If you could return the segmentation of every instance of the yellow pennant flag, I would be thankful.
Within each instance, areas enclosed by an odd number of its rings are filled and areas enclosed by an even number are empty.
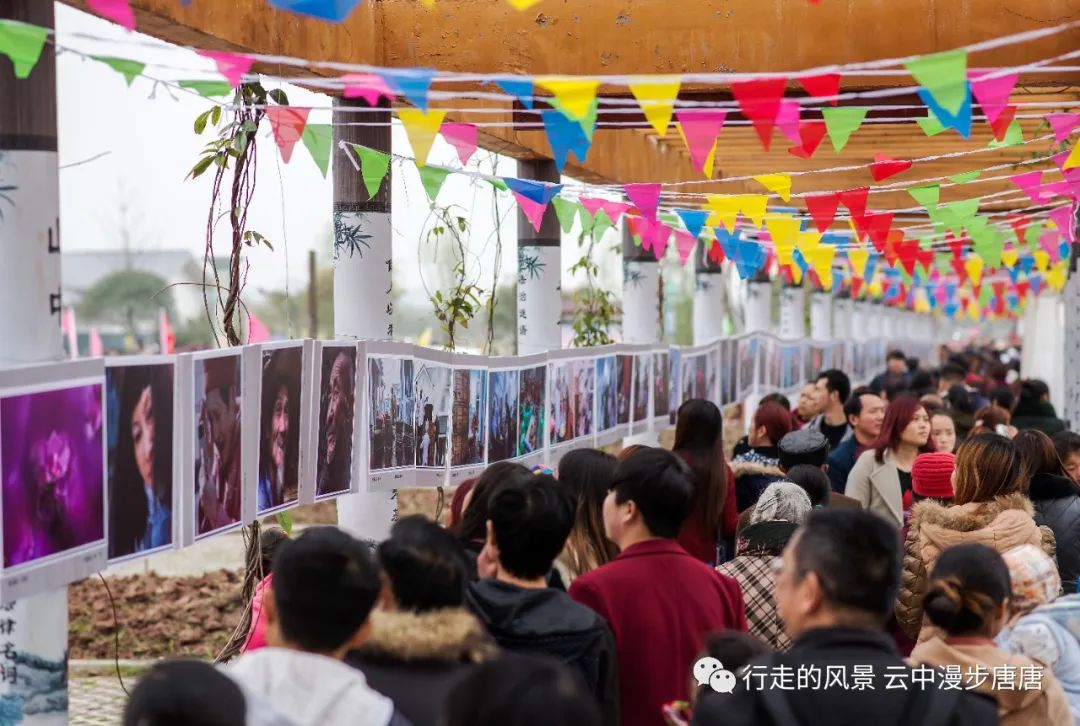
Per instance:
[[[432,109],[426,112],[412,108],[399,108],[398,115],[404,126],[414,153],[415,161],[418,166],[424,166],[435,139],[446,115],[446,111]]]
[[[1048,285],[1055,291],[1060,292],[1063,288],[1067,279],[1066,266],[1064,263],[1057,263],[1051,269],[1045,273],[1045,278]]]
[[[540,0],[507,0],[508,3],[517,10],[520,11],[524,10],[540,2]]]
[[[836,248],[832,245],[821,245],[819,244],[806,256],[809,264],[813,268],[822,284],[823,289],[830,290],[833,284],[832,275],[832,269]]]
[[[790,200],[791,188],[791,177],[787,174],[769,174],[752,177],[758,182],[771,192],[781,197],[785,202]]]
[[[634,81],[629,84],[630,90],[639,103],[646,118],[660,136],[664,136],[670,123],[673,112],[674,103],[680,90],[681,80],[679,76],[658,76]]]
[[[772,239],[778,265],[794,265],[793,254],[800,225],[800,221],[791,217],[768,216],[764,221]]]
[[[596,97],[599,81],[586,79],[551,77],[537,79],[536,84],[553,94],[566,112],[568,116],[575,120],[580,121],[587,116]]]
[[[707,198],[707,206],[711,213],[706,223],[709,226],[716,226],[722,224],[729,233],[734,232],[735,225],[740,207],[740,197],[709,194]]]
[[[1062,168],[1063,170],[1068,170],[1075,167],[1080,167],[1080,141],[1077,141],[1070,154],[1065,161]]]
[[[918,288],[915,295],[914,308],[915,312],[923,314],[929,313],[931,310],[926,292],[922,288]]]
[[[853,273],[858,277],[865,278],[865,271],[868,261],[870,253],[868,249],[852,247],[847,250],[847,256],[851,264]]]
[[[760,228],[766,213],[768,199],[768,195],[745,195],[740,197],[739,209],[743,216],[751,220],[756,228]]]
[[[981,283],[984,266],[983,260],[976,255],[972,254],[965,260],[964,265],[965,270],[974,287]]]
[[[883,288],[880,275],[876,273],[874,277],[870,282],[867,287],[868,294],[874,299],[877,299],[881,297],[883,293]]]
[[[1041,272],[1045,273],[1049,266],[1050,261],[1049,254],[1044,250],[1041,249],[1034,251],[1033,256],[1037,269]]]
[[[799,232],[796,247],[809,262],[810,255],[821,245],[822,233],[815,230],[805,230]]]
[[[790,268],[792,276],[792,283],[795,285],[801,285],[803,277],[803,272],[801,267],[796,264],[792,264]]]
[[[1002,251],[1001,259],[1003,264],[1010,269],[1014,268],[1018,261],[1019,253],[1015,248],[1011,248]]]
[[[433,8],[435,4],[435,0],[422,0],[423,3],[425,7],[429,9]]]
[[[978,320],[980,311],[980,307],[978,301],[974,298],[970,300],[968,307],[968,313],[969,317],[973,320]]]

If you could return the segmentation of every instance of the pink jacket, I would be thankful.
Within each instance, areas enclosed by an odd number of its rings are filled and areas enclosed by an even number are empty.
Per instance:
[[[252,601],[251,627],[241,652],[250,652],[266,647],[266,622],[262,608],[263,596],[266,591],[270,589],[272,581],[272,575],[267,575],[257,586]]]

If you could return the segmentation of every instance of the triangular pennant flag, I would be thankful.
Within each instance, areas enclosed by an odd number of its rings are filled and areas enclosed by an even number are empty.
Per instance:
[[[130,31],[135,29],[135,16],[128,0],[87,0],[87,5],[91,11],[125,28]]]
[[[345,74],[339,79],[343,84],[343,97],[348,99],[361,98],[370,106],[376,106],[383,97],[393,100],[395,93],[381,76],[373,74]]]
[[[696,238],[688,233],[677,229],[674,233],[676,242],[676,246],[680,259],[681,264],[685,266],[691,255],[697,242]]]
[[[866,278],[866,266],[870,256],[870,251],[865,248],[853,248],[848,249],[846,253],[851,264],[854,274],[859,278]]]
[[[1079,139],[1072,149],[1072,150],[1062,166],[1062,170],[1065,171],[1073,168],[1080,167],[1080,141]]]
[[[758,135],[763,147],[767,150],[770,148],[773,129],[786,86],[786,78],[764,78],[732,83],[731,90],[744,116],[750,119]]]
[[[964,262],[964,268],[968,278],[971,280],[972,284],[977,286],[981,284],[982,275],[984,264],[982,260],[976,255],[970,255]]]
[[[628,198],[647,219],[655,220],[657,215],[657,208],[662,187],[661,183],[648,183],[644,184],[628,184],[623,187]]]
[[[238,88],[244,77],[250,70],[255,61],[253,57],[227,52],[220,51],[200,50],[199,55],[214,61],[219,72],[228,81],[232,88]]]
[[[1049,266],[1050,260],[1048,253],[1041,249],[1037,249],[1032,253],[1032,257],[1035,263],[1036,268],[1041,272],[1046,272]]]
[[[940,184],[929,185],[910,188],[907,190],[909,195],[922,206],[931,211],[936,210],[940,199]]]
[[[378,192],[388,172],[391,158],[389,155],[358,144],[351,144],[360,161],[362,177],[370,198],[374,197]]]
[[[823,108],[822,112],[829,137],[835,150],[839,153],[845,147],[852,133],[860,127],[867,113],[868,109],[864,107],[839,107],[835,108]]]
[[[778,195],[785,201],[789,201],[791,192],[791,175],[778,173],[776,174],[771,174],[755,176],[754,179],[771,192]]]
[[[711,161],[717,138],[725,122],[726,112],[721,110],[701,109],[678,110],[675,115],[695,169],[711,177]]]
[[[381,77],[390,89],[402,95],[422,112],[428,112],[428,97],[431,84],[435,74],[435,70],[426,68],[410,68],[408,69],[385,69],[378,72]]]
[[[875,180],[879,182],[906,171],[912,167],[913,162],[909,160],[898,160],[882,153],[876,153],[874,156],[875,161],[870,165],[871,174]]]
[[[325,179],[329,170],[329,162],[332,146],[332,125],[328,124],[316,125],[309,124],[305,128],[302,135],[302,141],[320,170]]]
[[[273,7],[325,20],[336,23],[340,23],[347,19],[353,10],[358,4],[360,0],[269,0],[269,4]],[[183,5],[189,4],[191,0],[182,0]]]
[[[585,118],[589,112],[595,98],[599,84],[598,80],[575,78],[546,77],[535,80],[536,84],[553,94],[567,114],[571,119],[579,121]]]
[[[581,125],[558,110],[546,109],[541,112],[545,130],[557,169],[562,172],[570,153],[574,153],[580,164],[585,162],[591,143]]]
[[[651,224],[650,233],[650,246],[657,261],[661,260],[665,254],[672,231],[670,227],[660,222],[655,222]]]
[[[1080,126],[1080,113],[1051,113],[1045,117],[1052,127],[1055,137],[1055,143],[1061,144],[1067,141],[1073,130]]]
[[[680,90],[681,80],[679,76],[655,76],[629,82],[629,89],[638,101],[646,118],[660,137],[664,136],[670,123],[676,98]]]
[[[591,142],[593,137],[598,120],[599,110],[599,101],[594,99],[587,112],[584,118],[579,122],[587,139]]]
[[[431,203],[435,203],[437,196],[443,185],[447,176],[451,173],[451,169],[435,166],[428,166],[426,165],[418,168],[422,184]]]
[[[1010,181],[1026,194],[1032,202],[1039,202],[1041,197],[1040,186],[1043,174],[1043,170],[1038,170],[1015,175],[1009,177]]]
[[[700,234],[703,227],[709,215],[708,211],[700,210],[675,209],[676,213],[682,221],[688,233],[696,239]]]
[[[840,194],[809,195],[802,197],[818,231],[822,233],[826,232],[833,222],[840,202]]]
[[[947,127],[940,121],[936,115],[931,112],[925,117],[916,118],[915,120],[926,136],[930,137],[935,136],[945,131]]]
[[[529,221],[536,232],[539,232],[546,209],[547,209],[548,203],[538,203],[516,192],[513,192],[521,211]]]
[[[580,204],[556,196],[551,201],[554,208],[563,233],[569,233],[572,228],[580,207]]]
[[[13,64],[15,77],[20,80],[28,77],[39,60],[48,36],[48,30],[43,27],[6,19],[0,19],[0,53],[6,55]]]
[[[888,239],[894,214],[891,212],[877,212],[865,214],[867,232],[876,249],[880,252],[884,250],[887,239]]]
[[[958,115],[968,93],[967,76],[967,53],[963,48],[950,51],[922,56],[907,62],[905,66],[916,81],[932,95],[937,104],[953,116]]]
[[[965,139],[970,139],[972,123],[972,112],[971,93],[966,94],[958,112],[953,113],[939,104],[936,98],[926,88],[919,88],[918,93],[920,98],[928,108],[946,128],[951,128],[955,130]]]
[[[1015,248],[1011,247],[1002,251],[1001,261],[1008,269],[1012,269],[1015,267],[1019,257],[1018,251]]]
[[[107,65],[115,71],[121,74],[125,79],[127,86],[130,87],[135,79],[142,74],[145,69],[145,64],[137,61],[122,58],[101,56],[93,56],[94,59]]]
[[[998,118],[1008,105],[1010,96],[1017,82],[1019,73],[1014,72],[987,78],[988,74],[980,76],[971,75],[971,90],[991,125]]]
[[[591,221],[591,227],[586,226],[595,239],[600,240],[606,232],[615,226],[609,213],[601,209]]]
[[[228,82],[220,81],[190,80],[186,81],[179,81],[178,84],[181,88],[193,91],[201,96],[208,98],[227,96],[232,94],[234,89]],[[2,33],[2,28],[0,28],[0,33]]]
[[[1015,118],[1017,107],[1010,105],[993,121],[990,122],[991,127],[996,141],[1004,141],[1008,132]]]
[[[706,246],[709,258],[715,265],[719,266],[726,258],[725,251],[716,238],[710,234],[703,242]]]
[[[764,222],[772,239],[778,264],[783,265],[790,265],[794,262],[793,255],[801,221],[792,217],[776,217],[771,215],[765,218]]]
[[[840,202],[848,209],[851,215],[855,220],[860,221],[865,217],[869,191],[869,187],[861,187],[861,188],[845,190],[838,192]]]
[[[1025,231],[1024,241],[1030,249],[1037,246],[1045,225],[1042,221],[1036,221],[1029,226]]]
[[[1075,242],[1075,229],[1073,221],[1074,216],[1073,205],[1068,205],[1055,208],[1048,213],[1049,218],[1054,222],[1058,229],[1067,241],[1071,242]]]
[[[751,221],[755,228],[760,228],[762,224],[767,208],[768,199],[767,195],[742,195],[735,198],[739,206],[740,213]]]
[[[840,84],[841,78],[840,74],[835,73],[818,75],[798,78],[798,81],[810,96],[820,99],[829,99],[828,102],[835,107],[839,101],[836,97],[839,93]]]
[[[1020,145],[1024,144],[1023,132],[1022,127],[1019,121],[1014,119],[1009,125],[1001,141],[996,138],[990,141],[986,148],[994,149],[1003,148]]]
[[[275,105],[266,107],[265,112],[271,126],[275,142],[285,163],[289,163],[296,143],[302,138],[311,108]]]
[[[495,81],[496,85],[505,92],[510,95],[515,96],[526,109],[533,109],[534,105],[534,85],[532,79],[505,79]]]
[[[425,165],[430,152],[447,112],[443,110],[436,110],[424,111],[417,109],[404,107],[397,109],[398,116],[404,126],[414,153],[414,159],[417,166]]]
[[[948,177],[948,179],[956,184],[962,185],[978,179],[981,175],[981,171],[971,171],[953,175]]]
[[[817,276],[823,289],[827,290],[831,289],[833,285],[832,274],[832,266],[836,251],[835,247],[831,245],[821,245],[811,251],[809,255],[808,262],[813,269]]]
[[[741,203],[741,198],[736,196],[707,195],[707,204],[712,213],[711,213],[707,223],[711,225],[721,224],[730,233],[734,231]]]
[[[476,126],[468,123],[454,123],[444,122],[440,129],[440,133],[449,144],[454,147],[463,166],[467,165],[478,147]]]
[[[524,197],[536,203],[546,207],[551,201],[562,189],[563,185],[509,177],[504,177],[503,181],[512,193],[518,196]]]
[[[820,145],[827,131],[826,125],[824,121],[802,121],[799,128],[802,145],[788,149],[789,153],[795,156],[806,159],[810,158],[815,152]]]
[[[1063,265],[1055,265],[1054,268],[1048,271],[1045,276],[1047,284],[1055,291],[1060,292],[1064,287],[1067,277],[1066,267]]]

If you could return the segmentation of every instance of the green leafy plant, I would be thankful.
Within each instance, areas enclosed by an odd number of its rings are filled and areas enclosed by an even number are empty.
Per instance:
[[[571,273],[584,272],[586,279],[585,287],[574,292],[573,298],[575,311],[572,321],[573,337],[570,344],[574,347],[589,347],[610,344],[614,342],[609,333],[615,322],[615,296],[613,292],[602,288],[598,283],[599,267],[593,259],[593,254],[598,241],[593,230],[583,230],[578,239],[578,246],[585,248],[582,256],[570,268]]]
[[[486,292],[479,284],[478,277],[473,277],[470,271],[470,259],[468,253],[468,240],[471,229],[468,219],[460,213],[465,211],[452,205],[445,207],[432,206],[431,212],[433,223],[424,236],[424,241],[435,248],[435,260],[438,265],[439,250],[446,245],[453,261],[450,284],[446,290],[438,290],[428,295],[446,338],[445,345],[447,350],[455,350],[459,331],[468,328],[469,324],[484,307],[482,299]]]

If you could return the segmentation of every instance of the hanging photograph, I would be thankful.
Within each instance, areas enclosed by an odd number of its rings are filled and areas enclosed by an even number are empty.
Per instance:
[[[0,504],[3,526],[3,579],[0,590],[4,602],[19,599],[75,581],[104,567],[106,556],[106,483],[104,413],[104,369],[100,359],[0,372]]]
[[[804,379],[802,368],[802,351],[803,347],[801,343],[786,343],[781,345],[781,372],[780,389],[786,391],[791,391],[801,385]]]
[[[596,359],[595,371],[596,369],[597,422],[596,429],[599,434],[614,429],[617,423],[618,397],[618,375],[615,356],[605,356]]]
[[[616,356],[617,373],[616,420],[619,425],[627,425],[631,422],[632,410],[633,365],[634,356],[630,354],[620,354]]]
[[[452,410],[452,370],[449,365],[449,356],[444,354],[446,360],[437,360],[441,354],[436,351],[424,351],[424,357],[417,356],[414,360],[416,405],[415,411],[417,486],[442,486],[445,482],[450,442],[450,422]]]
[[[193,499],[193,532],[196,539],[239,527],[246,511],[254,512],[254,501],[246,502],[247,495],[242,474],[243,448],[242,416],[244,385],[240,348],[228,350],[192,354],[193,380],[190,430],[194,488]]]
[[[765,368],[763,378],[763,388],[770,391],[779,389],[781,381],[781,345],[778,340],[770,336],[765,338],[764,346],[765,358]]]
[[[519,420],[518,401],[519,372],[515,369],[501,370],[491,369],[488,374],[488,456],[486,460],[490,463],[515,458],[517,454],[517,444]]]
[[[109,361],[106,370],[106,410],[107,484],[109,508],[108,558],[111,564],[173,547],[176,540],[175,472],[178,429],[174,424],[175,400],[175,358],[162,356],[125,358]]]
[[[357,347],[355,343],[319,342],[315,343],[315,381],[317,385],[317,425],[313,426],[315,437],[312,449],[316,454],[315,467],[315,499],[320,500],[359,490],[355,483],[354,461],[356,446],[357,395]]]
[[[705,357],[705,380],[703,398],[719,405],[719,380],[720,358],[720,343],[713,343]]]
[[[414,362],[411,357],[385,355],[375,349],[375,344],[369,344],[367,351],[367,373],[368,489],[374,491],[411,485],[416,462]]]
[[[522,457],[533,455],[542,455],[544,447],[544,432],[546,377],[546,365],[534,367],[520,370],[519,438],[517,456]]]
[[[813,344],[808,347],[807,365],[811,376],[815,376],[820,372],[831,367],[825,363],[825,346],[821,344]]]
[[[758,359],[760,340],[757,336],[752,335],[738,339],[737,355],[738,363],[738,400],[744,400],[758,389],[757,372],[759,370]]]
[[[652,367],[654,354],[650,352],[633,355],[633,392],[632,396],[633,400],[632,422],[635,424],[647,421],[649,417],[649,406],[652,387]]]
[[[653,394],[653,420],[666,422],[669,420],[672,395],[671,388],[671,369],[672,361],[670,357],[670,350],[654,351],[652,368]]]
[[[257,512],[259,517],[294,506],[299,502],[302,471],[301,460],[303,432],[311,429],[306,413],[309,409],[304,348],[311,348],[302,341],[262,345],[259,354],[259,398],[257,406],[258,436],[256,444],[257,458]]]
[[[486,452],[486,423],[487,369],[474,365],[487,361],[483,356],[454,355],[453,362],[451,428],[450,464],[451,468],[450,477],[451,482],[456,482],[479,473],[483,468]]]
[[[581,351],[565,351],[549,354],[551,360],[549,368],[549,439],[550,447],[548,465],[555,465],[563,454],[573,449],[593,445],[596,425],[597,372],[596,359],[568,358],[572,355],[580,355]]]
[[[719,355],[720,377],[720,405],[725,406],[734,403],[737,399],[737,356],[737,341],[729,339],[721,341]]]

